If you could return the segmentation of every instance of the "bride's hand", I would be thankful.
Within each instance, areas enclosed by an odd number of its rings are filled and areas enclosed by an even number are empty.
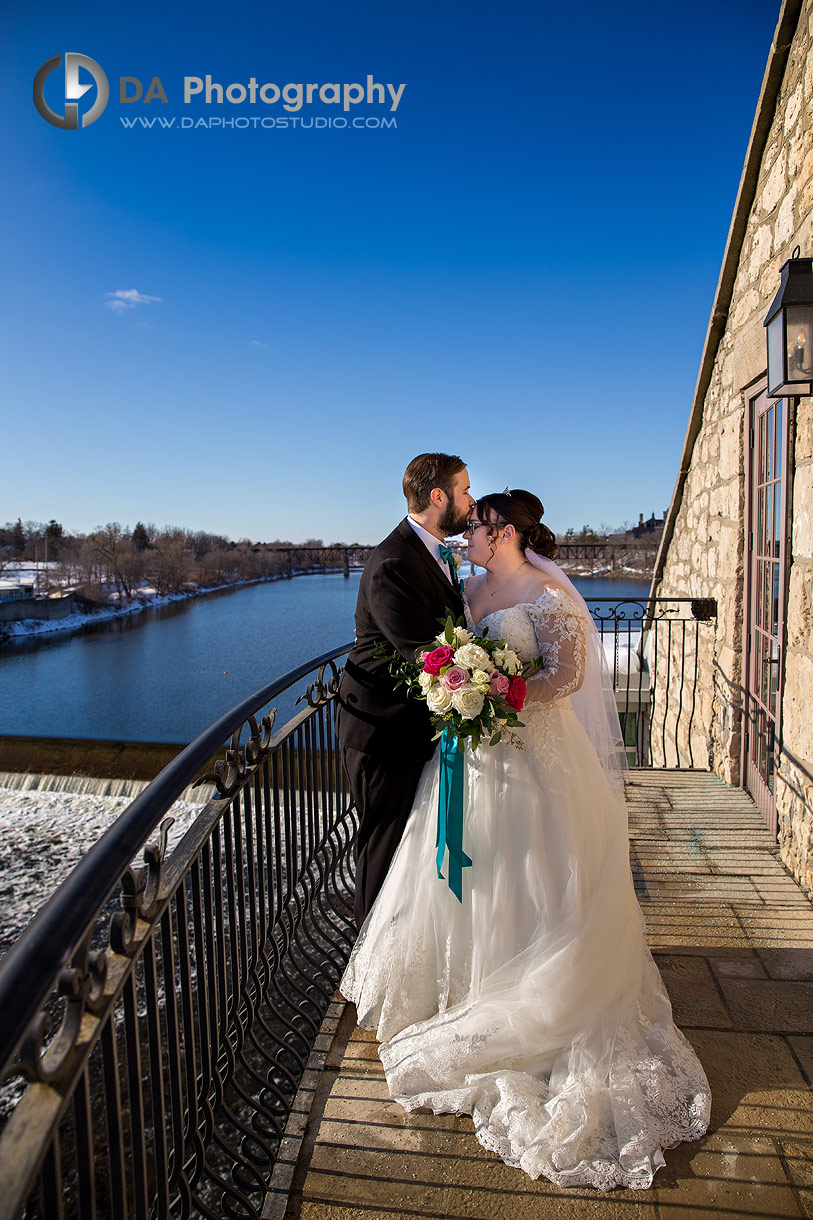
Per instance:
[[[525,664],[519,672],[519,675],[526,679],[533,676],[542,670],[544,666],[544,660],[541,655]]]

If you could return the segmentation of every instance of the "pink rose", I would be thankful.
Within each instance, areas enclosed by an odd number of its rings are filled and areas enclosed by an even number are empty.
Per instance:
[[[453,692],[461,688],[468,680],[469,676],[467,671],[459,665],[453,665],[440,676],[440,682],[448,691]]]
[[[509,679],[504,675],[493,669],[489,677],[492,695],[504,698],[508,694],[509,688]]]
[[[510,679],[508,692],[506,696],[506,701],[514,710],[519,711],[523,708],[526,697],[526,684],[525,679],[520,676],[515,676]]]
[[[438,676],[442,668],[451,664],[454,656],[454,649],[447,645],[442,645],[428,652],[425,656],[423,664],[423,671],[433,676]]]

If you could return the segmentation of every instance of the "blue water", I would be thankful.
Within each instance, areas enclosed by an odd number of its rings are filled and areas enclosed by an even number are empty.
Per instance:
[[[193,739],[218,717],[264,685],[320,653],[351,640],[359,574],[354,572],[347,580],[340,574],[307,576],[232,590],[95,626],[79,634],[4,645],[0,651],[0,734],[182,743]],[[584,597],[643,597],[648,591],[648,585],[591,578],[576,581]],[[278,701],[278,716],[286,716],[294,709],[291,697]]]

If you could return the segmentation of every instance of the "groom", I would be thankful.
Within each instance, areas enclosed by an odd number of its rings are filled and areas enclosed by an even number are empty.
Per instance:
[[[402,479],[409,515],[373,550],[362,573],[355,616],[356,642],[347,659],[338,691],[336,724],[347,775],[360,820],[357,841],[355,920],[360,928],[379,891],[404,830],[424,763],[433,754],[432,732],[426,705],[408,697],[404,688],[395,689],[386,658],[374,655],[379,643],[413,661],[417,649],[428,644],[440,629],[439,620],[449,611],[456,617],[463,612],[462,597],[445,538],[463,531],[475,502],[469,493],[469,478],[463,461],[456,456],[429,452],[412,459]]]

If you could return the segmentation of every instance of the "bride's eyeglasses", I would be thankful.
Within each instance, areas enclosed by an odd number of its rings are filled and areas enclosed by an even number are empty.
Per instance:
[[[480,528],[485,528],[489,530],[498,530],[505,527],[505,522],[498,521],[494,522],[484,522],[477,520],[470,520],[464,528],[463,533],[469,537],[473,537],[476,530]]]

